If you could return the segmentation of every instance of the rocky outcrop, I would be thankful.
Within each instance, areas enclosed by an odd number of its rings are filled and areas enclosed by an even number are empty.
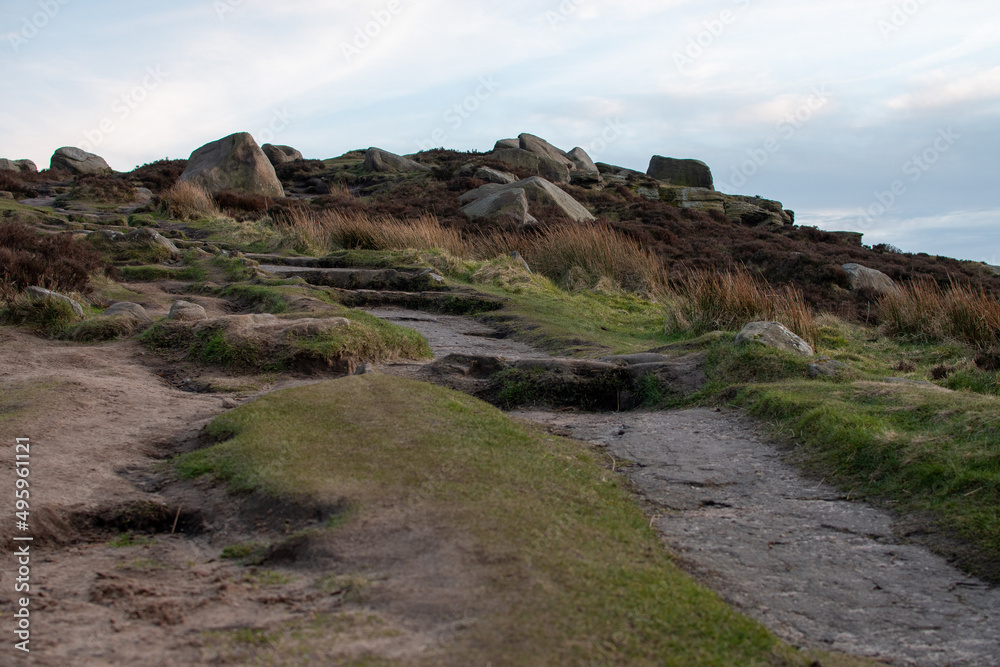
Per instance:
[[[496,184],[490,184],[466,193],[460,197],[460,201],[464,203],[476,202],[488,196],[494,196],[508,190],[522,189],[529,202],[557,206],[567,218],[579,222],[588,222],[596,219],[586,208],[567,193],[552,183],[542,178],[535,176],[512,184],[504,186]]]
[[[677,159],[654,155],[651,160],[647,171],[647,175],[670,185],[686,187],[702,188],[714,190],[713,178],[709,167],[702,161],[690,159]]]
[[[507,165],[536,174],[552,182],[565,183],[570,183],[570,170],[565,164],[520,148],[495,150],[490,157]]]
[[[499,220],[504,219],[512,221],[519,225],[531,224],[538,221],[528,213],[529,203],[524,189],[520,188],[504,189],[475,200],[462,208],[463,213],[471,219],[478,219]]]
[[[576,170],[583,172],[591,172],[600,173],[597,166],[583,148],[577,147],[565,155],[574,163]]]
[[[249,133],[242,132],[233,134],[202,146],[191,154],[186,168],[180,177],[180,182],[193,182],[211,193],[232,191],[263,195],[274,198],[283,197],[284,191],[271,163]]]
[[[751,322],[743,328],[736,338],[736,344],[757,343],[803,356],[813,356],[815,350],[807,342],[778,322]]]
[[[785,210],[780,202],[754,197],[734,195],[724,195],[724,213],[731,222],[749,226],[756,226],[764,224],[781,225],[794,225],[794,214]]]
[[[112,230],[98,230],[87,235],[88,240],[108,245],[123,246],[129,246],[137,248],[157,248],[160,253],[176,256],[182,254],[175,244],[155,230],[148,228],[141,228],[128,233],[124,233]]]
[[[74,147],[64,147],[56,150],[50,161],[50,168],[68,171],[75,175],[85,175],[106,173],[112,170],[104,159],[96,155]]]
[[[370,147],[366,153],[363,169],[367,172],[386,173],[428,171],[431,168],[408,158],[400,156],[378,148]]]
[[[486,181],[490,183],[494,183],[504,185],[513,183],[518,180],[516,176],[507,172],[504,172],[484,166],[475,171],[474,178]]]
[[[202,321],[208,319],[207,313],[202,306],[182,300],[178,300],[173,303],[169,312],[167,319],[172,321],[187,322]]]
[[[519,136],[519,148],[551,160],[564,166],[567,170],[572,171],[577,168],[575,162],[568,157],[564,152],[543,139],[534,135],[524,133]]]
[[[520,148],[520,143],[519,139],[515,138],[508,139],[501,139],[496,142],[493,151],[513,148],[518,149]]]
[[[34,162],[28,159],[12,160],[4,158],[0,158],[0,171],[11,171],[21,173],[37,173],[38,169]]]
[[[28,297],[35,301],[52,301],[61,303],[69,306],[73,311],[77,317],[83,317],[83,310],[81,304],[75,300],[61,294],[39,287],[27,287],[25,292]]]
[[[659,195],[659,199],[679,208],[684,208],[725,213],[725,199],[722,194],[714,190],[703,188],[666,186],[662,186],[655,189],[655,193]],[[654,190],[650,190],[651,195]]]
[[[841,266],[848,275],[851,290],[858,290],[863,289],[878,294],[890,293],[899,289],[896,283],[884,273],[855,263],[849,263]]]
[[[260,147],[273,166],[277,166],[291,162],[302,160],[304,159],[301,152],[292,147],[283,145],[275,145],[267,143]]]

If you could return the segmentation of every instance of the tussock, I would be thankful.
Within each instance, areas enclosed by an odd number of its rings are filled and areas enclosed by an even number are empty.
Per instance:
[[[193,220],[203,218],[214,218],[222,216],[212,196],[202,187],[189,181],[184,181],[177,183],[161,196],[161,206],[164,211],[174,217],[184,220]]]
[[[1000,344],[1000,298],[985,291],[982,287],[974,288],[952,282],[948,289],[943,289],[935,282],[928,280],[918,280],[901,286],[899,290],[885,295],[879,300],[877,307],[880,323],[887,334],[926,342],[950,340],[957,340],[983,349]]]

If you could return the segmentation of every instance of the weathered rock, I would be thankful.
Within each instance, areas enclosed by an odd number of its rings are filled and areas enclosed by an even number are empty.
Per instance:
[[[831,359],[828,357],[823,357],[810,364],[808,368],[809,375],[812,377],[836,377],[840,371],[847,367],[844,363]]]
[[[578,171],[587,172],[594,172],[601,173],[598,167],[582,147],[576,147],[566,154],[567,158],[573,162]]]
[[[637,354],[619,355],[613,355],[600,358],[599,361],[630,366],[644,364],[657,363],[669,361],[672,358],[662,354],[652,353],[635,353]]]
[[[127,245],[137,247],[160,247],[173,256],[182,254],[175,244],[155,230],[148,228],[141,228],[128,233],[124,233],[112,230],[98,230],[87,235],[87,239],[97,239],[115,245]]]
[[[509,139],[501,139],[496,142],[493,150],[495,151],[505,149],[520,149],[520,143],[519,139],[515,138],[511,138]]]
[[[525,190],[521,188],[514,188],[499,191],[476,200],[461,209],[471,219],[509,219],[520,225],[529,224],[537,222],[528,212],[529,205]]]
[[[685,208],[708,211],[715,211],[725,214],[725,201],[722,194],[710,189],[689,187],[660,186],[659,190],[660,200],[679,208]]]
[[[233,191],[257,194],[275,198],[284,197],[283,189],[271,163],[249,133],[243,132],[233,134],[202,146],[191,154],[186,168],[180,177],[181,182],[189,181],[198,184],[211,193]]]
[[[814,352],[812,346],[781,324],[777,322],[751,322],[745,326],[736,338],[736,344],[742,344],[753,342],[760,343],[770,347],[791,352],[804,356],[812,356]]]
[[[283,145],[275,145],[267,143],[260,147],[273,166],[277,166],[294,161],[303,160],[303,156],[301,152],[292,147]]]
[[[524,133],[519,136],[519,147],[537,155],[547,158],[564,166],[570,171],[576,170],[576,166],[575,162],[567,156],[564,152],[543,139],[534,135]]]
[[[33,161],[27,159],[15,160],[0,158],[0,171],[11,171],[21,173],[37,173],[37,167]]]
[[[475,178],[489,182],[504,185],[513,183],[518,180],[516,176],[512,174],[487,167],[481,167],[473,173]]]
[[[78,317],[83,317],[83,310],[81,304],[75,300],[61,294],[39,287],[32,286],[26,289],[26,295],[34,301],[52,301],[64,303],[69,306]]]
[[[168,315],[168,320],[184,322],[190,322],[207,320],[208,316],[205,310],[202,306],[181,300],[173,302]]]
[[[854,290],[864,289],[879,294],[891,293],[899,289],[896,283],[884,273],[855,263],[849,263],[842,266],[843,270],[848,274],[851,289]]]
[[[14,196],[12,192],[6,191],[0,191],[0,199],[13,200]]]
[[[570,169],[564,164],[543,156],[521,149],[515,149],[503,149],[494,151],[490,156],[494,159],[512,167],[523,169],[553,182],[564,183],[571,183]]]
[[[506,190],[520,189],[524,191],[529,202],[535,202],[546,205],[554,205],[560,208],[567,217],[575,221],[582,222],[595,220],[594,216],[581,204],[568,194],[552,183],[540,177],[534,176],[509,185],[503,186],[496,184],[488,184],[461,196],[460,201],[475,201],[487,196],[492,196]]]
[[[676,186],[702,188],[714,190],[714,183],[710,169],[704,162],[690,159],[677,159],[654,155],[647,170],[647,175],[665,183]]]
[[[791,225],[795,222],[792,214],[784,209],[780,202],[753,197],[734,195],[723,195],[724,203],[724,211],[727,218],[734,223],[752,226],[764,224],[785,225]]]
[[[130,302],[117,302],[104,311],[103,316],[108,317],[126,317],[137,321],[144,324],[152,323],[152,319],[148,314],[144,307],[139,304]]]
[[[62,169],[77,175],[99,174],[111,171],[110,167],[104,159],[96,155],[74,147],[63,147],[56,150],[51,159],[50,164],[50,169]]]
[[[431,372],[441,375],[458,375],[476,378],[488,378],[508,367],[508,363],[503,357],[483,355],[476,355],[453,353],[435,361],[427,367]]]
[[[427,171],[431,168],[408,158],[400,156],[378,148],[373,147],[368,149],[363,166],[363,169],[368,172],[377,172],[381,173]]]
[[[707,378],[704,372],[705,354],[693,354],[677,359],[647,363],[630,364],[627,369],[633,381],[636,391],[640,388],[643,380],[650,375],[655,376],[663,387],[669,391],[687,396],[696,393],[704,387]]]

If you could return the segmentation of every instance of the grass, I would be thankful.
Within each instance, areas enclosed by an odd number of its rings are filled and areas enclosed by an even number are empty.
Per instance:
[[[204,188],[190,181],[177,183],[161,195],[161,211],[181,220],[192,220],[221,217],[221,213],[212,197]]]
[[[123,266],[120,270],[121,278],[126,282],[153,282],[163,280],[198,281],[204,280],[206,276],[205,270],[199,266],[190,266],[182,268],[172,268],[155,265],[144,265],[140,266]]]
[[[923,280],[904,284],[899,290],[882,296],[877,305],[878,316],[885,330],[890,334],[905,338],[928,342],[936,342],[944,340],[957,340],[976,347],[987,348],[1000,344],[1000,298],[985,292],[981,287],[976,289],[953,282],[948,289],[944,289],[934,282]]]
[[[153,540],[151,538],[143,536],[137,536],[131,533],[124,533],[113,539],[109,542],[110,547],[121,548],[128,548],[138,546],[145,546],[153,544]]]
[[[178,459],[178,469],[185,475],[213,474],[234,488],[321,502],[347,499],[357,504],[360,521],[389,498],[468,537],[482,560],[493,563],[489,595],[504,607],[460,636],[440,655],[427,660],[434,664],[479,664],[502,655],[504,664],[776,664],[809,664],[809,659],[782,645],[760,625],[741,616],[674,566],[620,479],[603,468],[589,447],[523,427],[485,403],[443,388],[385,376],[359,376],[271,394],[215,420],[207,430],[222,442]]]
[[[53,338],[60,336],[65,332],[75,323],[81,321],[70,305],[63,301],[49,298],[44,300],[36,300],[24,295],[20,295],[0,307],[0,324],[8,324],[26,326],[38,334]]]

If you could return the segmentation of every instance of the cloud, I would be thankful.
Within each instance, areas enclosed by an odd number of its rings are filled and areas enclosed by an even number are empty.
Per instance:
[[[929,72],[919,77],[915,83],[920,87],[918,91],[897,96],[888,100],[887,105],[890,109],[901,111],[916,111],[941,108],[1000,98],[1000,66],[971,73],[959,73],[953,68],[940,68]]]

